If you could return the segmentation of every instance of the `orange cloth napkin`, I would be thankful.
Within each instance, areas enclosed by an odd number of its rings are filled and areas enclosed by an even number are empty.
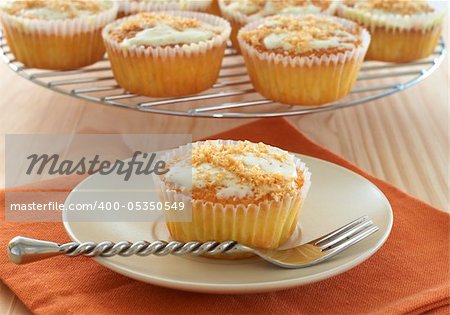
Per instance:
[[[420,313],[430,311],[441,313],[450,313],[449,215],[419,201],[384,182],[366,174],[341,158],[313,143],[283,119],[269,119],[254,122],[218,135],[213,138],[260,141],[291,151],[313,156],[339,164],[365,176],[381,189],[388,198],[394,210],[394,226],[390,237],[382,248],[368,260],[352,270],[328,280],[288,290],[270,293],[247,295],[206,295],[173,290],[142,283],[117,274],[101,266],[92,260],[80,257],[70,259],[60,257],[18,267],[8,261],[4,251],[9,240],[16,235],[20,235],[61,242],[70,241],[60,223],[9,223],[4,221],[4,212],[2,208],[0,242],[3,253],[0,258],[0,277],[33,312],[40,314],[82,313],[87,314],[137,313],[156,314],[279,314],[394,313]],[[61,188],[70,187],[75,183],[64,182]],[[4,205],[4,193],[0,193],[0,203]]]

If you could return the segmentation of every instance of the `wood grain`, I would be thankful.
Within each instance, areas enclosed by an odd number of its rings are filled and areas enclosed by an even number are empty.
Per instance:
[[[391,183],[419,198],[445,211],[449,211],[449,187],[448,183],[449,167],[449,71],[447,58],[441,68],[421,84],[401,93],[362,106],[331,112],[288,119],[317,143],[342,156],[366,171]],[[61,95],[37,86],[19,77],[1,63],[0,68],[0,131],[3,135],[9,133],[96,133],[192,133],[194,140],[246,123],[250,120],[231,120],[197,119],[147,114],[116,108],[102,106],[85,102]],[[0,283],[0,314],[28,314],[28,310],[4,284]],[[0,163],[0,187],[4,185],[4,159]],[[4,156],[4,137],[0,137],[0,156]],[[446,42],[449,42],[447,29],[445,34]]]

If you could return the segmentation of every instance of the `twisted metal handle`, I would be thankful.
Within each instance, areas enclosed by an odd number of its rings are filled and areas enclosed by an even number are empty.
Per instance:
[[[126,257],[134,255],[145,256],[153,255],[164,256],[171,254],[178,255],[190,254],[195,255],[209,254],[214,255],[226,253],[233,249],[237,243],[233,241],[221,242],[211,241],[202,243],[193,241],[185,243],[176,241],[167,242],[158,240],[153,242],[141,241],[133,243],[127,241],[123,241],[116,243],[109,241],[104,241],[98,244],[93,242],[78,243],[74,242],[60,245],[61,250],[68,256],[77,256],[82,255],[90,257],[100,256],[107,257],[118,255]]]
[[[104,241],[99,243],[91,242],[78,243],[74,242],[64,244],[60,244],[18,236],[12,239],[8,246],[8,252],[10,260],[17,264],[23,264],[43,259],[57,255],[65,255],[71,257],[83,255],[89,257],[110,257],[118,255],[125,257],[134,255],[143,256],[155,255],[160,256],[165,256],[170,254],[177,255],[182,255],[189,254],[198,256],[204,254],[213,255],[230,253],[245,252],[247,251],[246,247],[239,245],[236,241],[216,242],[217,241],[201,242],[192,241],[186,243],[175,241],[168,242],[159,240],[150,242],[144,241],[138,241],[133,243],[126,241],[121,241],[116,243],[109,241]]]

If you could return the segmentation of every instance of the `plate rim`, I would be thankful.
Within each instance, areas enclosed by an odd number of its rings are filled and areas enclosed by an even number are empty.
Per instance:
[[[139,281],[168,288],[186,291],[195,292],[221,294],[237,294],[260,293],[264,292],[284,290],[317,282],[342,274],[364,262],[376,253],[383,245],[387,240],[392,230],[394,216],[391,204],[386,196],[377,185],[360,174],[338,164],[312,156],[290,152],[300,158],[304,157],[322,162],[337,167],[346,172],[358,177],[372,185],[380,194],[385,199],[387,206],[388,222],[385,233],[381,235],[375,245],[354,259],[350,261],[314,275],[307,275],[300,278],[285,279],[243,284],[233,284],[229,283],[225,284],[203,283],[169,279],[155,275],[151,276],[135,271],[120,263],[112,261],[102,257],[95,257],[91,258],[103,266],[117,273]],[[65,210],[63,211],[62,218],[64,227],[71,240],[75,242],[81,242],[73,232],[67,219]],[[93,174],[85,178],[75,186],[67,196],[64,202],[65,204],[76,188],[97,174]]]

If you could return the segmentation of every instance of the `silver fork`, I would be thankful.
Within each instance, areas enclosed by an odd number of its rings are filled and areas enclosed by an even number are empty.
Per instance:
[[[71,257],[82,255],[89,257],[111,257],[116,255],[127,257],[132,255],[145,256],[154,255],[158,256],[191,254],[192,255],[210,255],[244,253],[252,253],[272,264],[285,268],[302,268],[318,264],[340,253],[355,244],[363,240],[379,230],[367,216],[363,216],[339,228],[334,231],[305,244],[285,250],[252,248],[233,241],[220,242],[212,241],[202,243],[194,241],[185,243],[174,241],[154,241],[150,242],[140,241],[133,243],[126,241],[117,242],[105,241],[99,243],[91,242],[78,243],[74,242],[63,244],[18,236],[9,241],[8,252],[10,260],[17,264],[25,264],[58,255],[65,255]]]

